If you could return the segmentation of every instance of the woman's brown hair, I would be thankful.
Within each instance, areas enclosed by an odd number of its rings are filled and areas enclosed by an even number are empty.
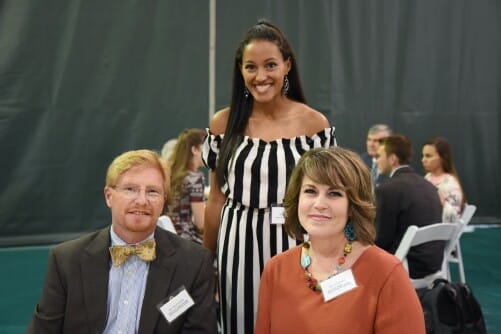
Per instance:
[[[375,236],[375,228],[374,221],[376,213],[372,191],[372,184],[368,168],[355,152],[339,147],[317,148],[305,152],[298,162],[291,175],[284,200],[285,214],[286,218],[285,227],[290,236],[299,240],[303,240],[303,236],[306,232],[302,226],[298,216],[298,205],[303,178],[306,176],[315,182],[327,185],[345,191],[349,203],[348,214],[352,223],[358,241],[364,244],[374,244]]]

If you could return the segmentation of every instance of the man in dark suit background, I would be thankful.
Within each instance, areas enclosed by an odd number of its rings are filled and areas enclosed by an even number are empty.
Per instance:
[[[392,134],[392,129],[388,125],[384,124],[375,124],[370,127],[367,134],[366,143],[366,152],[361,153],[360,156],[365,163],[368,167],[371,172],[371,176],[373,184],[373,190],[382,182],[387,178],[387,176],[379,173],[377,164],[376,160],[378,147],[379,149],[380,140]]]
[[[41,297],[26,333],[217,333],[214,294],[215,282],[212,257],[209,251],[194,243],[181,238],[156,226],[157,219],[161,214],[169,189],[169,170],[156,152],[145,150],[127,152],[117,157],[108,168],[104,193],[106,202],[111,211],[111,226],[73,241],[65,242],[52,248],[49,253],[48,268]]]
[[[377,206],[376,223],[377,230],[376,245],[391,253],[395,252],[405,232],[410,225],[423,226],[441,222],[441,203],[436,188],[428,181],[414,171],[410,164],[412,153],[412,144],[409,139],[401,135],[393,135],[382,139],[381,144],[378,149],[378,155],[377,160],[379,172],[389,176],[389,179],[378,186],[375,193]],[[436,272],[441,269],[444,244],[441,240],[410,248],[407,258],[410,277],[416,279]]]

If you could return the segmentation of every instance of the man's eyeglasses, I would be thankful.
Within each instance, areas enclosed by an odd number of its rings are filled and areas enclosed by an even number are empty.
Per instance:
[[[140,196],[142,189],[140,186],[134,185],[125,185],[123,186],[114,186],[113,188],[116,190],[126,198],[132,200],[137,198]],[[144,189],[146,199],[152,202],[156,202],[161,201],[164,197],[164,193],[161,189],[153,188],[149,187]]]

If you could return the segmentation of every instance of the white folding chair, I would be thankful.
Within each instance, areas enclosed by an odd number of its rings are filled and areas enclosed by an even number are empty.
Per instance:
[[[461,216],[460,219],[462,219],[466,226],[470,222],[473,216],[476,211],[477,207],[475,205],[471,204],[466,204],[464,208]]]
[[[441,240],[446,242],[444,250],[444,258],[443,262],[447,263],[448,255],[452,250],[452,246],[463,227],[463,224],[451,223],[438,223],[420,227],[413,225],[408,227],[394,255],[403,262],[404,267],[408,270],[408,266],[406,258],[410,248],[428,242]],[[442,265],[442,269],[423,278],[417,279],[410,279],[416,289],[431,286],[433,282],[436,278],[441,278],[450,279],[448,270],[444,270],[444,265]]]
[[[455,241],[452,243],[452,247],[450,252],[448,253],[447,260],[444,264],[443,270],[447,270],[448,276],[450,279],[450,268],[449,263],[457,263],[458,267],[459,278],[462,283],[466,283],[464,268],[460,244],[460,238],[465,228],[470,222],[476,210],[476,206],[471,204],[466,204],[463,210],[463,212],[457,223],[463,225],[463,227],[458,234]]]

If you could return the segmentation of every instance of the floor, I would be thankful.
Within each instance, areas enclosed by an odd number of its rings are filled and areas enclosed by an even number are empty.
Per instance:
[[[0,311],[0,334],[19,334],[24,333],[32,313],[34,306],[38,300],[47,262],[47,245],[37,247],[7,248],[0,249],[0,261],[3,273],[0,277],[0,294],[1,298]],[[501,247],[501,226],[487,225],[471,226],[471,231],[464,233],[461,239],[461,245],[465,267],[466,279],[480,303],[485,317],[488,333],[501,333],[501,265],[500,261]],[[456,270],[453,266],[452,271],[453,277],[457,277]]]

